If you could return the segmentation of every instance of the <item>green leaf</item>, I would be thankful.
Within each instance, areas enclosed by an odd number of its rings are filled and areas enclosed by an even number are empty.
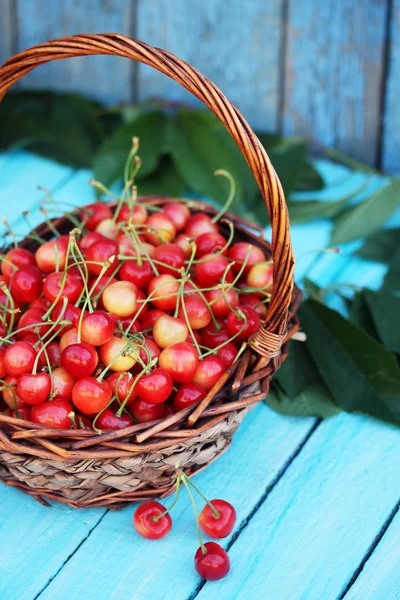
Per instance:
[[[365,289],[363,292],[363,296],[369,308],[374,323],[380,339],[387,349],[400,354],[400,328],[394,324],[399,322],[400,306],[400,297],[386,292],[378,291],[373,291]]]
[[[328,390],[320,380],[316,380],[310,384],[295,398],[291,398],[284,393],[277,384],[273,382],[265,401],[272,409],[283,415],[298,417],[311,417],[328,418],[336,415],[342,411],[334,402]]]
[[[372,316],[364,295],[364,290],[355,293],[355,294],[351,303],[350,313],[349,317],[351,322],[356,325],[362,329],[369,335],[375,339],[378,339],[378,335],[373,323]]]
[[[400,370],[395,357],[378,342],[344,318],[340,314],[313,300],[307,300],[300,309],[300,319],[307,336],[307,346],[323,380],[336,403],[348,412],[363,412],[389,422],[400,424]]]
[[[222,205],[226,200],[230,189],[225,178],[213,175],[216,169],[224,169],[230,172],[235,180],[236,186],[236,196],[230,208],[231,212],[240,214],[244,203],[255,193],[256,183],[240,151],[220,123],[216,123],[216,119],[201,111],[192,111],[180,110],[175,121],[169,124],[166,148],[170,153],[177,170],[189,188],[200,194],[212,198]],[[266,209],[263,214],[267,220]]]
[[[385,277],[381,290],[384,291],[400,291],[400,246],[394,254],[389,264],[389,269]]]
[[[161,110],[155,110],[140,114],[133,122],[123,125],[116,130],[114,134],[101,145],[94,160],[94,174],[96,179],[108,187],[116,181],[122,179],[126,160],[132,145],[133,136],[139,137],[140,146],[138,154],[143,162],[136,179],[142,179],[155,171],[161,156],[165,138],[166,116]]]
[[[95,150],[101,141],[103,134],[103,130],[98,116],[99,104],[76,94],[60,94],[48,92],[33,91],[26,91],[9,94],[0,105],[0,147],[5,148],[13,146],[24,147],[45,156],[66,164],[78,167],[90,167]]]
[[[296,181],[296,191],[304,191],[319,190],[325,187],[324,181],[322,177],[316,168],[307,160],[302,166],[299,174]]]
[[[288,357],[274,376],[274,380],[278,381],[281,387],[290,398],[295,398],[306,388],[308,384],[314,381],[318,376],[315,364],[308,351],[306,346],[303,342],[293,341],[289,341],[289,352]]]
[[[365,259],[386,264],[389,262],[396,250],[396,249],[400,247],[400,228],[395,228],[393,229],[385,229],[381,231],[378,231],[367,238],[361,248],[355,252],[355,255]]]
[[[181,195],[185,189],[185,184],[183,180],[180,176],[171,160],[167,157],[163,157],[159,166],[155,172],[140,181],[138,185],[138,193],[141,195],[148,195],[159,194],[173,197]]]
[[[307,164],[307,147],[304,141],[296,139],[290,139],[274,147],[269,152],[269,156],[274,167],[279,177],[286,196],[296,189],[297,182],[300,176],[305,164]]]
[[[309,278],[305,277],[303,280],[303,284],[304,290],[308,295],[310,297],[315,300],[319,302],[323,302],[323,292],[322,288]]]
[[[339,214],[337,218],[332,232],[331,243],[334,245],[345,243],[359,238],[366,237],[381,227],[393,213],[400,204],[400,180],[392,179],[390,183],[370,196],[355,207],[351,207]]]
[[[267,152],[272,148],[280,143],[285,139],[279,135],[274,133],[268,132],[254,132]]]

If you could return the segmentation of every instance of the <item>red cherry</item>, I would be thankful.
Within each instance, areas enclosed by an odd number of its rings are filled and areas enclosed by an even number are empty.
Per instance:
[[[142,361],[146,365],[154,359],[159,357],[161,351],[157,344],[152,340],[146,337],[145,338],[145,342],[147,349],[147,353],[145,348],[140,348],[139,354]],[[148,358],[150,353],[150,359]]]
[[[240,295],[240,306],[249,306],[257,312],[261,319],[265,318],[267,314],[267,309],[266,305],[260,302],[260,297],[255,294],[249,293],[244,293]]]
[[[69,345],[62,351],[61,356],[62,365],[73,377],[78,378],[89,377],[96,369],[98,362],[98,356],[94,347],[84,342]]]
[[[112,388],[113,393],[116,397],[119,404],[122,404],[129,397],[127,403],[127,407],[133,402],[137,395],[136,389],[132,390],[134,382],[134,377],[131,372],[121,373],[117,372],[112,374],[111,376],[107,378],[107,381]]]
[[[102,239],[89,246],[87,250],[86,258],[88,270],[95,275],[99,275],[105,263],[113,256],[117,257],[119,249],[118,243],[116,241],[109,239]],[[106,272],[105,275],[111,275],[114,271],[117,265],[116,257],[114,262]]]
[[[196,240],[196,258],[198,259],[212,253],[216,254],[220,252],[227,244],[227,240],[218,232],[208,232],[200,235]],[[222,253],[227,255],[227,249]]]
[[[195,568],[197,572],[203,579],[212,581],[224,578],[228,573],[230,569],[230,560],[228,555],[224,549],[218,544],[214,542],[206,542],[204,545],[206,552],[205,554],[200,546],[196,552],[194,561],[195,563]]]
[[[202,400],[207,394],[207,390],[200,385],[192,382],[183,384],[178,390],[174,398],[173,403],[174,410],[177,412]]]
[[[218,517],[208,503],[206,504],[200,514],[199,519],[199,523],[202,529],[207,536],[216,539],[226,538],[232,531],[236,522],[236,512],[233,506],[229,502],[218,499],[210,501],[213,507],[218,513]]]
[[[75,427],[76,429],[89,430],[93,430],[92,423],[91,419],[85,416],[79,415],[75,415]]]
[[[111,208],[105,204],[101,202],[97,202],[84,206],[82,210],[81,215],[84,220],[86,228],[90,231],[95,230],[97,226],[102,220],[110,218],[113,216]]]
[[[87,250],[87,248],[95,242],[99,241],[105,237],[101,235],[101,233],[95,231],[91,231],[82,237],[78,244],[81,250]]]
[[[29,265],[20,268],[13,276],[10,283],[10,290],[13,298],[20,302],[29,303],[38,299],[41,294],[43,285],[42,280],[42,275],[40,271],[36,266]]]
[[[75,384],[72,391],[72,399],[73,403],[82,413],[90,415],[95,414],[106,408],[110,401],[112,396],[112,389],[107,381],[100,381],[93,377],[86,377],[78,380]]]
[[[49,361],[51,367],[61,366],[61,351],[59,343],[55,341],[48,343],[44,350],[40,354],[39,359],[39,363],[41,367],[47,367],[48,365],[47,359]],[[38,349],[38,353],[42,346],[43,345],[39,344]],[[26,337],[24,341],[28,341]],[[46,355],[47,353],[47,357],[46,359]]]
[[[198,355],[196,349],[189,342],[181,342],[167,347],[160,353],[159,362],[160,367],[168,371],[174,382],[181,383],[187,383],[192,380],[199,363]]]
[[[213,322],[212,322],[201,331],[201,336],[203,345],[209,348],[214,348],[226,342],[231,338],[227,330],[225,323],[219,321],[218,323],[219,329],[216,328]]]
[[[108,275],[101,277],[97,282],[93,289],[92,294],[93,296],[97,296],[101,294],[106,288],[107,286],[112,284],[116,282],[118,280]],[[91,289],[95,282],[95,280],[91,280],[89,283],[89,289]]]
[[[178,245],[170,243],[160,244],[155,250],[154,259],[159,262],[155,262],[159,272],[163,274],[169,274],[177,276],[180,269],[184,268],[184,263],[185,259],[183,251]]]
[[[167,214],[174,224],[177,231],[183,230],[187,223],[190,218],[191,214],[188,206],[181,202],[172,202],[166,203],[163,207],[163,211]]]
[[[258,246],[245,242],[237,242],[230,247],[228,254],[229,259],[236,262],[233,266],[233,270],[236,274],[240,271],[242,266],[247,259],[246,265],[243,271],[243,275],[247,275],[253,265],[265,261],[266,257],[263,251]]]
[[[117,217],[116,222],[125,222],[130,221],[134,224],[138,225],[142,224],[146,221],[148,214],[146,209],[143,205],[136,203],[132,208],[127,204],[122,205]]]
[[[147,539],[156,540],[164,538],[170,531],[172,527],[172,521],[169,513],[163,514],[165,511],[165,507],[157,501],[148,501],[141,504],[135,511],[133,518],[133,525],[137,532],[143,537]]]
[[[23,248],[15,248],[6,253],[6,254],[2,260],[1,265],[1,272],[4,277],[4,281],[7,283],[9,282],[15,272],[22,267],[28,266],[32,266],[36,265],[35,257],[31,252]]]
[[[37,405],[31,407],[31,418],[32,422],[40,424],[44,426],[56,429],[70,429],[73,424],[69,415],[73,410],[72,406],[68,401],[59,399],[61,400],[53,400]]]
[[[144,422],[148,422],[160,419],[163,415],[164,407],[163,409],[163,404],[151,404],[145,401],[138,396],[134,401],[129,408],[130,412],[135,420],[140,423]]]
[[[18,376],[32,371],[36,356],[36,352],[30,344],[24,341],[18,341],[9,346],[5,351],[3,359],[6,371],[11,375]]]
[[[194,376],[193,377],[193,382],[203,386],[206,390],[210,390],[217,382],[226,370],[226,366],[222,360],[217,356],[210,355],[201,360]]]
[[[54,321],[58,320],[62,313],[62,320],[71,321],[71,324],[60,327],[59,331],[59,335],[60,335],[77,326],[78,321],[82,310],[72,304],[68,303],[64,309],[62,302],[57,303],[52,312],[52,320]]]
[[[141,377],[136,385],[136,391],[142,400],[150,404],[160,404],[167,400],[172,392],[173,386],[172,378],[168,371],[162,368],[156,368],[150,373]]]
[[[128,281],[136,285],[139,289],[146,290],[151,280],[154,276],[154,272],[150,264],[147,260],[142,260],[141,264],[138,263],[136,258],[132,258],[132,260],[125,260],[119,272],[121,280]]]
[[[179,289],[179,283],[176,278],[171,275],[163,274],[164,275],[157,276],[152,279],[149,285],[148,291],[151,301],[157,309],[166,311],[175,309],[177,300],[177,296]]]
[[[5,350],[1,348],[0,349],[0,379],[3,379],[7,374],[7,370],[4,363],[4,354]]]
[[[70,399],[72,396],[72,390],[75,383],[75,379],[67,370],[62,367],[58,367],[52,370],[52,393],[55,394],[55,398],[60,399]]]
[[[108,313],[98,310],[100,311],[95,311],[84,316],[82,320],[81,335],[83,341],[93,346],[99,346],[110,341],[114,334],[114,321]]]
[[[7,384],[2,391],[3,398],[8,407],[13,410],[15,409],[15,406],[17,406],[18,410],[26,405],[24,401],[20,398],[17,392],[17,388],[18,378],[11,375],[7,375],[4,379],[5,384]]]
[[[165,419],[173,415],[174,414],[174,410],[172,404],[169,402],[171,401],[168,401],[162,404],[163,408],[163,411],[162,418]]]
[[[44,372],[40,372],[34,375],[27,373],[20,376],[18,383],[17,390],[19,396],[24,402],[30,405],[35,405],[44,402],[48,397],[51,391],[51,380],[49,374]]]
[[[158,309],[155,309],[148,311],[145,316],[141,319],[143,331],[153,328],[154,324],[162,315],[166,315],[166,313],[165,312]]]
[[[201,297],[194,294],[191,294],[184,298],[185,308],[181,305],[179,311],[179,316],[182,320],[186,320],[186,317],[192,329],[197,330],[205,327],[211,322],[211,314],[207,305]],[[184,314],[186,309],[186,315]]]
[[[206,233],[218,233],[218,225],[212,222],[212,218],[207,215],[203,213],[197,213],[190,218],[186,226],[185,231],[186,234],[189,238],[194,239],[198,238],[201,234]]]
[[[31,421],[31,407],[27,405],[22,406],[18,407],[18,412],[14,410],[8,409],[11,412],[8,414],[14,418],[18,418],[26,420]]]
[[[134,424],[132,419],[126,412],[122,413],[121,417],[118,417],[110,408],[106,408],[99,416],[96,421],[96,428],[103,430],[117,430],[125,428],[130,426]]]
[[[43,273],[50,273],[55,271],[58,265],[58,269],[62,271],[65,266],[68,243],[69,243],[68,237],[64,236],[60,236],[58,239],[46,242],[37,248],[35,255],[36,264]]]
[[[176,229],[174,223],[167,214],[159,212],[151,214],[146,221],[146,225],[147,225],[145,237],[147,241],[155,246],[158,246],[164,243],[168,243],[174,239],[176,235]]]
[[[48,301],[44,298],[39,298],[35,300],[30,304],[30,309],[38,308],[43,310],[46,311],[47,311],[50,305],[49,305]]]
[[[68,272],[66,274],[58,272],[49,274],[44,282],[43,289],[43,293],[46,299],[52,304],[57,298],[61,302],[63,298],[67,298],[69,303],[74,304],[79,298],[83,290],[83,283],[81,279],[79,280]]]
[[[218,255],[208,254],[203,257],[201,262],[196,263],[194,269],[194,275],[197,283],[202,287],[206,288],[214,286],[221,282],[223,276],[229,264],[228,260],[223,255]],[[228,282],[232,281],[232,276],[230,271],[228,271],[225,280]]]
[[[234,361],[238,353],[238,349],[234,345],[233,343],[229,342],[217,350],[217,355],[222,361],[226,366],[230,366]]]
[[[247,324],[246,319],[234,313],[230,313],[227,320],[227,329],[230,337],[236,336],[235,340],[242,341],[247,341],[251,335],[259,329],[261,323],[259,315],[255,310],[248,306],[243,306],[239,309],[244,314],[247,319]]]
[[[219,289],[212,290],[205,292],[205,296],[210,305],[211,309],[215,317],[221,318],[226,317],[231,312],[232,308],[236,308],[239,304],[239,296],[237,292],[232,288],[228,288],[223,291]]]
[[[39,334],[43,337],[50,329],[51,325],[45,324],[42,319],[45,313],[44,309],[36,308],[31,308],[26,311],[21,317],[18,324],[17,336],[20,338],[24,338],[31,334],[35,334],[35,330],[38,329]]]
[[[183,319],[170,316],[166,314],[161,316],[154,324],[153,329],[153,335],[155,343],[161,348],[165,348],[170,345],[173,344],[186,341],[188,334],[188,327]]]

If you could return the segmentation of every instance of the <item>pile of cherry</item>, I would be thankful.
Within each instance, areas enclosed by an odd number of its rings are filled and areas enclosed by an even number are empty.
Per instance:
[[[1,257],[0,298],[0,383],[2,394],[0,412],[48,427],[62,429],[81,428],[99,431],[124,428],[133,424],[162,419],[201,400],[242,352],[249,338],[258,328],[265,315],[272,284],[272,263],[258,246],[234,240],[234,226],[226,218],[221,228],[217,217],[192,211],[190,202],[173,201],[157,207],[146,204],[121,202],[112,210],[108,204],[99,202],[82,208],[76,228],[69,233],[41,243],[34,253],[17,245]]]

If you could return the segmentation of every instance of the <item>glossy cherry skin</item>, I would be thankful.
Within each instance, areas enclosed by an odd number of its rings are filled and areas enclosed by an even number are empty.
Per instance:
[[[239,305],[239,295],[234,289],[224,286],[224,292],[220,289],[212,290],[205,292],[205,296],[210,305],[210,307],[214,315],[218,318],[223,318],[228,316],[231,311]]]
[[[1,348],[0,349],[0,379],[4,378],[7,374],[7,370],[4,364],[4,354],[5,350]]]
[[[215,348],[228,341],[230,337],[224,322],[218,322],[219,329],[216,328],[213,322],[212,322],[201,331],[201,336],[203,345],[209,348]]]
[[[269,262],[263,262],[253,266],[248,273],[246,281],[247,285],[252,288],[256,288],[260,290],[253,293],[264,297],[266,293],[270,293],[272,289],[273,281],[273,264]]]
[[[62,367],[58,367],[52,371],[52,393],[55,394],[55,398],[60,399],[70,399],[72,395],[72,390],[76,380],[68,371]]]
[[[166,315],[167,313],[158,309],[153,309],[149,311],[141,319],[143,331],[145,331],[148,329],[152,329],[155,323],[162,315]]]
[[[35,332],[36,328],[42,337],[49,331],[51,325],[45,324],[42,319],[45,313],[44,309],[37,308],[31,308],[26,311],[21,317],[18,324],[18,329],[17,334],[18,338],[22,339],[27,336],[31,334],[36,334]]]
[[[123,429],[130,426],[134,424],[132,418],[125,412],[122,413],[121,417],[118,417],[110,408],[106,408],[98,417],[95,424],[97,429],[104,430],[116,430]]]
[[[203,257],[201,262],[195,263],[194,272],[195,279],[199,286],[206,288],[215,286],[220,283],[229,264],[228,260],[224,256],[220,255],[208,254]],[[231,270],[228,270],[225,280],[229,282],[232,280]]]
[[[152,540],[156,540],[164,538],[170,531],[172,527],[172,521],[169,512],[158,519],[154,519],[159,516],[165,511],[165,507],[157,501],[148,501],[141,504],[135,511],[133,518],[133,525],[137,532],[144,538]]]
[[[17,393],[24,402],[30,405],[35,405],[44,402],[48,397],[51,391],[51,380],[49,374],[44,372],[40,372],[36,374],[24,374],[20,376],[17,388]]]
[[[170,374],[165,369],[159,368],[155,368],[152,372],[147,375],[142,376],[136,384],[136,390],[141,399],[150,404],[161,404],[171,395],[173,387],[173,382]]]
[[[171,243],[164,243],[155,248],[154,259],[157,261],[156,264],[158,271],[163,274],[170,274],[175,276],[179,275],[179,271],[183,268],[185,259],[183,251],[178,245]]]
[[[118,281],[106,287],[102,295],[102,301],[105,308],[109,311],[120,317],[126,317],[135,313],[137,304],[137,290],[136,285],[128,281]]]
[[[60,399],[61,400],[53,400],[37,405],[31,407],[31,420],[35,423],[48,427],[56,429],[70,429],[72,426],[72,422],[70,416],[68,416],[73,410],[72,405],[68,401]]]
[[[35,255],[36,264],[43,273],[50,273],[55,271],[58,265],[58,269],[62,271],[65,266],[68,243],[68,237],[62,236],[55,240],[46,242],[37,248]]]
[[[58,330],[60,335],[75,327],[76,327],[81,313],[81,309],[77,307],[70,303],[68,303],[64,309],[62,302],[58,302],[52,311],[52,320],[54,321],[58,320],[62,316],[62,321],[71,321],[71,323],[67,325],[62,326],[60,325]]]
[[[228,555],[224,549],[218,544],[214,542],[206,542],[204,545],[207,552],[204,554],[201,546],[196,552],[194,562],[196,571],[203,579],[211,581],[222,579],[229,573],[230,567],[230,560]]]
[[[222,361],[226,367],[230,366],[234,361],[238,353],[238,350],[233,343],[229,342],[217,350],[217,355]]]
[[[177,412],[190,406],[198,402],[204,398],[207,394],[207,390],[203,387],[196,383],[192,382],[183,384],[178,390],[175,396],[173,401],[173,405],[175,412]]]
[[[52,368],[56,367],[61,366],[61,351],[59,343],[57,341],[53,341],[46,345],[45,350],[40,352],[39,359],[39,363],[40,367],[48,367],[48,360]],[[40,343],[37,348],[38,354],[42,346]],[[26,342],[28,340],[25,338]]]
[[[29,265],[20,268],[13,276],[10,283],[10,290],[14,299],[20,302],[29,303],[38,299],[41,294],[43,286],[41,271],[35,266]]]
[[[81,335],[83,341],[93,346],[99,346],[110,341],[114,334],[114,322],[110,315],[107,312],[98,310],[84,316],[82,320]]]
[[[162,418],[164,410],[163,404],[151,404],[145,401],[138,396],[134,401],[129,408],[131,414],[136,421],[140,423],[144,422],[148,422]]]
[[[216,499],[211,501],[212,506],[217,510],[219,516],[215,516],[214,512],[210,506],[207,503],[202,510],[199,517],[199,525],[207,536],[216,539],[226,538],[232,531],[236,522],[236,512],[233,506],[227,501],[219,499]]]
[[[81,238],[78,244],[81,250],[87,250],[88,247],[94,243],[104,238],[101,233],[95,231],[91,231]]]
[[[245,293],[240,295],[240,306],[249,306],[257,312],[261,319],[265,318],[267,314],[267,308],[265,304],[260,302],[260,297],[255,294],[249,293]]]
[[[207,305],[201,297],[194,294],[190,294],[182,299],[181,305],[179,309],[179,317],[183,320],[187,319],[192,329],[196,330],[198,329],[202,329],[210,323],[212,317],[209,309]],[[185,306],[185,310],[183,307],[183,301]]]
[[[82,210],[81,215],[85,222],[85,225],[88,230],[91,231],[95,230],[98,224],[105,219],[112,218],[113,214],[111,208],[105,204],[101,202],[97,202],[85,206]]]
[[[198,259],[203,257],[209,254],[220,254],[222,249],[226,247],[227,241],[220,233],[216,232],[208,232],[200,235],[196,240],[196,258]],[[227,254],[227,249],[222,254]]]
[[[110,366],[110,370],[115,371],[128,371],[133,367],[137,359],[137,350],[128,348],[124,339],[114,336],[111,340],[99,347],[100,358],[105,366]],[[121,352],[123,353],[115,360],[116,355]]]
[[[23,248],[15,248],[6,253],[6,254],[2,260],[1,265],[1,272],[4,277],[5,282],[8,283],[12,277],[15,272],[22,267],[29,266],[36,266],[35,256],[29,251]]]
[[[146,365],[154,359],[159,357],[161,351],[158,345],[152,340],[146,337],[145,338],[145,342],[147,349],[143,348],[144,347],[140,348],[139,355],[144,364]]]
[[[110,401],[112,396],[112,389],[107,381],[99,381],[93,377],[85,377],[75,382],[72,392],[72,400],[74,405],[83,413],[87,415],[94,415],[106,408]]]
[[[22,407],[26,406],[26,404],[20,397],[17,392],[18,377],[7,375],[4,379],[5,384],[7,384],[7,388],[6,386],[3,387],[2,394],[4,401],[11,410],[14,410],[16,405],[18,409]]]
[[[246,242],[237,242],[230,247],[228,253],[229,259],[236,262],[233,266],[233,271],[237,274],[241,269],[246,260],[246,266],[244,267],[243,274],[247,275],[253,265],[266,260],[266,257],[264,253],[259,247]]]
[[[193,345],[187,342],[183,342],[169,346],[162,351],[159,358],[159,363],[160,367],[168,371],[174,382],[181,383],[187,383],[192,380],[196,372],[199,362],[199,360],[197,352]]]
[[[175,242],[176,246],[177,245],[182,249],[185,259],[189,259],[192,253],[192,244],[190,238],[185,234],[180,234],[176,237]]]
[[[226,370],[226,367],[222,360],[217,356],[210,355],[201,360],[194,376],[193,377],[193,382],[203,386],[206,390],[210,390],[217,382]]]
[[[98,275],[100,274],[104,265],[112,256],[117,257],[119,249],[119,247],[116,241],[108,239],[102,239],[89,246],[87,250],[86,257],[88,269],[92,274]],[[117,261],[116,257],[113,263],[106,272],[105,275],[111,275],[115,269]],[[100,264],[93,264],[98,263]]]
[[[15,410],[8,409],[4,412],[10,416],[14,418],[18,418],[26,420],[31,421],[31,407],[27,405],[23,405],[23,406],[18,407],[17,411]]]
[[[102,292],[106,289],[107,286],[117,281],[118,280],[110,275],[106,275],[97,280],[97,277],[89,281],[89,289],[93,289],[92,293],[93,297],[100,296]]]
[[[198,238],[201,234],[206,233],[218,233],[218,225],[212,222],[212,218],[207,215],[203,213],[197,213],[190,218],[186,226],[185,231],[186,234],[189,238],[194,239]]]
[[[119,404],[122,404],[128,398],[126,405],[129,406],[133,402],[137,395],[137,391],[133,387],[135,379],[131,372],[122,373],[116,372],[106,379],[109,384],[110,384]]]
[[[43,285],[43,293],[46,299],[51,303],[57,300],[62,303],[63,298],[67,298],[69,303],[74,304],[79,298],[83,290],[83,282],[67,272],[66,276],[62,273],[51,273],[46,279]]]
[[[148,261],[143,259],[140,265],[134,257],[133,260],[125,260],[119,272],[120,280],[128,281],[136,285],[138,289],[146,290],[154,275],[153,269]]]
[[[36,352],[30,344],[24,341],[18,341],[9,346],[5,351],[3,358],[5,370],[11,375],[18,376],[23,374],[32,372],[36,356]]]
[[[132,208],[127,204],[122,205],[117,217],[117,222],[131,221],[134,224],[139,225],[144,223],[148,217],[148,213],[146,208],[142,205],[137,203]]]
[[[151,281],[148,288],[148,293],[152,303],[157,308],[164,311],[167,311],[175,309],[177,298],[177,294],[179,290],[179,283],[176,278],[171,275],[164,274],[154,277]]]
[[[147,226],[145,237],[147,241],[155,246],[158,246],[162,244],[171,242],[176,237],[176,229],[174,223],[167,214],[159,212],[151,214],[146,221]]]
[[[94,347],[84,342],[69,345],[62,351],[61,356],[62,365],[73,377],[77,378],[89,377],[96,369],[98,362],[98,355]]]
[[[118,231],[117,225],[112,218],[108,218],[101,221],[96,227],[95,231],[99,233],[105,237],[110,239],[114,239]]]
[[[60,346],[61,352],[68,346],[72,344],[77,344],[78,342],[78,333],[77,328],[73,327],[64,332],[61,336],[60,341]]]
[[[166,203],[163,207],[163,212],[165,212],[173,222],[177,231],[183,230],[187,224],[190,218],[191,214],[189,208],[184,203],[180,202],[172,202]]]
[[[243,306],[239,309],[246,316],[247,320],[231,312],[227,320],[227,329],[230,337],[236,336],[234,340],[241,341],[247,341],[251,335],[259,329],[261,323],[259,315],[255,310],[248,306]]]
[[[188,334],[188,328],[183,318],[177,318],[166,314],[161,316],[154,324],[153,329],[153,339],[160,348],[165,348],[172,344],[186,341]]]

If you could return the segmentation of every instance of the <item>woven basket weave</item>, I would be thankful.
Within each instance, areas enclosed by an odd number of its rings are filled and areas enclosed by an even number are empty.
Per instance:
[[[78,507],[106,506],[115,509],[135,500],[168,496],[174,488],[178,463],[189,476],[200,471],[228,448],[233,435],[249,408],[262,400],[268,394],[270,379],[287,355],[287,341],[298,329],[297,310],[301,300],[301,293],[293,283],[294,262],[290,238],[288,213],[281,185],[264,149],[244,118],[215,85],[188,64],[167,52],[117,34],[80,35],[56,40],[36,46],[8,60],[0,69],[0,100],[12,84],[36,67],[52,60],[85,55],[105,54],[130,58],[151,66],[175,80],[199,98],[222,122],[241,150],[258,184],[266,204],[272,228],[272,246],[263,240],[261,229],[233,215],[225,215],[235,224],[235,238],[260,246],[268,257],[272,257],[274,282],[265,322],[252,338],[252,349],[248,348],[237,363],[231,366],[202,401],[161,421],[137,424],[122,430],[96,434],[82,430],[53,430],[19,419],[0,414],[0,479],[6,484],[20,489],[46,504],[46,498]],[[72,225],[64,216],[53,221],[60,233],[68,232]],[[41,238],[50,239],[53,234],[46,223],[36,229]],[[143,197],[138,199],[160,206],[169,199],[158,197]],[[20,246],[35,250],[34,242],[28,237]],[[202,212],[215,215],[215,209],[205,203],[201,208]]]

